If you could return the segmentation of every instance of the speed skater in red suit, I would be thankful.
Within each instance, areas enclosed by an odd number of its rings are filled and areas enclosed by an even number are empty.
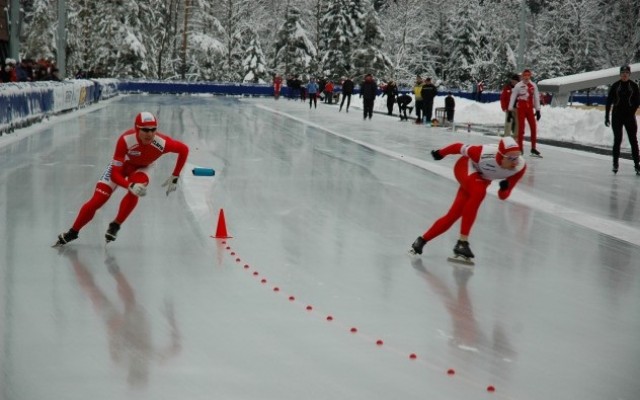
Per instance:
[[[139,198],[145,196],[149,179],[149,173],[155,161],[163,155],[169,153],[177,153],[177,160],[171,176],[161,185],[166,188],[166,195],[176,190],[180,173],[187,160],[189,149],[187,145],[158,131],[158,121],[155,115],[149,112],[141,112],[135,117],[134,127],[122,133],[117,140],[113,159],[106,168],[96,185],[93,196],[81,207],[75,220],[69,231],[60,234],[54,246],[62,246],[73,240],[77,239],[81,229],[92,220],[97,210],[101,208],[109,199],[118,186],[128,190],[122,199],[116,217],[109,225],[105,238],[107,242],[114,241],[121,226],[137,205]]]
[[[438,150],[433,150],[431,154],[435,160],[440,160],[446,156],[457,154],[461,155],[454,167],[454,175],[460,185],[452,205],[448,212],[440,218],[422,235],[415,240],[409,251],[412,255],[421,254],[426,243],[447,231],[457,220],[461,218],[460,234],[459,239],[454,249],[454,254],[471,260],[475,256],[470,249],[468,239],[480,206],[486,195],[487,188],[493,180],[499,180],[498,198],[505,201],[526,171],[526,163],[521,154],[521,149],[513,138],[507,137],[501,139],[498,145],[465,145],[461,143],[454,143]]]

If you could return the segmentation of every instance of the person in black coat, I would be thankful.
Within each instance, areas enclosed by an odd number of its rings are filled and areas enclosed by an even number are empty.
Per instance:
[[[412,97],[405,93],[406,94],[402,94],[397,97],[397,101],[399,109],[400,121],[407,120],[408,120],[407,112],[408,106],[413,100]],[[411,109],[408,111],[411,112]]]
[[[388,115],[392,115],[393,110],[397,95],[398,95],[398,89],[396,83],[391,79],[384,87],[382,97],[387,96],[387,103]]]
[[[345,78],[342,83],[342,99],[340,105],[339,111],[341,111],[343,107],[346,98],[347,100],[346,112],[348,113],[349,105],[350,107],[351,96],[353,92],[354,87],[354,83],[352,79],[350,78]]]
[[[373,78],[372,74],[367,74],[364,79],[361,85],[360,96],[363,100],[364,119],[368,118],[371,119],[373,111],[374,103],[377,93],[377,86],[376,82]]]
[[[431,78],[426,78],[423,86],[421,92],[423,103],[423,112],[425,123],[430,123],[432,119],[433,105],[433,101],[436,96],[438,92],[436,86],[432,83]]]
[[[454,117],[455,105],[455,101],[450,91],[447,96],[446,98],[445,96],[445,103],[446,121],[450,123],[453,123]]]
[[[618,170],[618,162],[620,154],[620,148],[622,140],[622,131],[624,126],[630,143],[636,174],[640,176],[640,169],[639,154],[637,138],[637,125],[635,113],[640,105],[640,92],[638,84],[630,80],[630,66],[626,65],[620,68],[620,75],[621,79],[613,83],[609,91],[606,103],[605,112],[605,124],[607,127],[611,125],[614,137],[613,152],[613,169],[614,175]],[[609,112],[612,108],[612,120],[609,119]]]

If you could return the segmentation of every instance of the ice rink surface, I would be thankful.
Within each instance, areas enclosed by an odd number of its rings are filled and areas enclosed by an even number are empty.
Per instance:
[[[497,143],[497,137],[418,126],[379,114],[363,121],[361,110],[352,108],[348,114],[326,104],[310,111],[307,104],[285,100],[158,96],[128,96],[29,129],[39,131],[0,148],[0,377],[0,400],[228,399],[292,400],[297,399],[499,399],[634,400],[640,391],[640,240],[637,178],[629,161],[623,161],[618,176],[612,176],[609,157],[539,145],[544,159],[527,158],[528,172],[506,203],[496,198],[497,183],[490,187],[470,239],[477,265],[471,270],[446,262],[457,237],[458,225],[426,246],[423,256],[413,261],[405,254],[411,242],[448,209],[456,190],[451,171],[456,156],[433,162],[428,151],[451,142]],[[159,115],[161,130],[187,143],[192,150],[177,191],[167,197],[159,184],[172,173],[175,156],[161,157],[152,173],[149,192],[123,226],[116,241],[105,248],[104,233],[124,192],[121,188],[65,251],[50,248],[59,233],[68,229],[111,157],[118,134],[131,126],[136,113],[145,109]],[[222,208],[230,239],[213,239]],[[194,165],[215,168],[215,178],[190,176]]]

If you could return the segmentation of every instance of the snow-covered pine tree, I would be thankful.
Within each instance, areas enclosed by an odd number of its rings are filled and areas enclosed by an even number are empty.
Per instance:
[[[22,43],[22,47],[28,51],[25,56],[34,59],[51,59],[55,57],[56,49],[56,29],[57,25],[55,11],[52,0],[34,0],[32,7],[29,11],[25,13],[25,23],[29,25],[30,29],[23,33]]]
[[[420,6],[425,0],[398,0],[390,2],[382,8],[379,14],[380,18],[380,27],[386,38],[382,46],[383,51],[388,55],[394,67],[389,72],[389,77],[395,79],[399,85],[410,87],[413,83],[418,70],[415,66],[420,62],[415,50],[422,40],[424,27],[412,21],[422,21],[423,10]]]
[[[393,65],[390,59],[381,49],[385,39],[384,35],[380,27],[380,21],[372,3],[364,19],[363,30],[360,39],[360,44],[358,48],[351,53],[356,75],[359,76],[369,73],[375,74],[374,76],[387,78],[387,74],[392,70]]]
[[[268,70],[266,65],[266,61],[260,42],[259,36],[256,31],[250,30],[249,33],[249,39],[244,52],[245,56],[242,62],[243,74],[244,72],[243,82],[252,82],[256,83],[268,80]]]
[[[285,17],[277,32],[277,39],[275,43],[275,48],[274,71],[286,77],[290,74],[298,75],[308,72],[312,61],[316,56],[317,52],[307,30],[306,25],[302,18],[301,12],[296,5],[290,4],[285,13]]]
[[[458,23],[453,34],[453,39],[450,57],[445,69],[449,71],[449,77],[447,80],[451,86],[469,89],[474,87],[477,80],[487,78],[481,75],[480,67],[486,59],[487,43],[486,33],[484,25],[482,21],[483,16],[478,0],[470,0],[466,2],[466,6],[458,9],[457,19]]]
[[[351,12],[350,3],[353,0],[331,0],[326,13],[321,20],[321,27],[320,34],[321,36],[319,52],[322,56],[318,73],[335,80],[343,76],[352,74],[351,67],[351,54],[354,47],[357,43],[358,31],[354,17]]]

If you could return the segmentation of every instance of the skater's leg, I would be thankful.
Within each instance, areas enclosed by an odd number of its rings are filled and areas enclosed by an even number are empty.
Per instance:
[[[526,113],[527,104],[522,106],[518,105],[517,116],[516,114],[518,128],[517,131],[517,142],[522,152],[524,153],[524,142],[525,126],[524,124]],[[521,102],[517,103],[520,104]]]
[[[622,129],[623,131],[623,125],[621,119],[614,116],[612,119],[612,130],[614,138],[613,146],[612,150],[613,164],[614,169],[618,169],[620,152],[623,134]]]
[[[113,191],[112,187],[103,182],[97,182],[93,196],[82,206],[72,226],[75,231],[78,232],[88,223],[93,219],[97,210],[101,208],[109,199]]]
[[[135,208],[138,202],[139,197],[132,193],[128,191],[121,201],[118,212],[114,221],[121,225],[128,217]],[[138,171],[131,175],[128,182],[135,183],[142,183],[148,186],[149,180],[148,176],[144,173]]]
[[[624,126],[626,130],[628,139],[630,144],[632,156],[633,162],[634,160],[634,165],[637,169],[639,165],[639,155],[637,135],[637,129],[638,131],[635,115],[630,115],[632,116],[627,117],[624,123]]]
[[[474,173],[468,179],[466,186],[468,194],[468,199],[465,203],[462,212],[460,232],[460,240],[468,241],[467,240],[474,223],[481,205],[486,195],[486,190],[490,183],[490,181],[480,178],[480,176]]]
[[[526,115],[530,130],[530,136],[531,148],[532,150],[536,150],[537,138],[537,122],[535,117],[534,110],[533,108],[529,108],[527,115]]]
[[[421,236],[427,241],[429,241],[445,232],[461,217],[464,206],[468,198],[468,195],[464,189],[460,187],[457,192],[456,196],[450,208],[446,214],[434,222],[433,225]]]

